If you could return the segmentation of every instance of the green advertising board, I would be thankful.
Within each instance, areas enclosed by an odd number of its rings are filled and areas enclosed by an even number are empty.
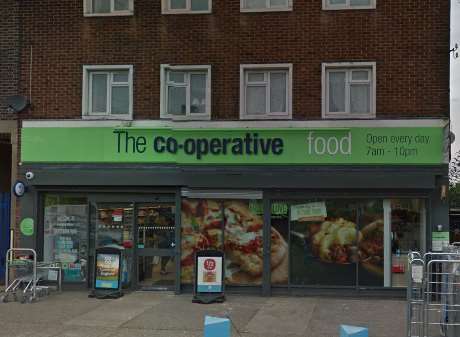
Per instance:
[[[237,128],[233,129],[133,128],[85,127],[27,127],[22,129],[21,162],[26,163],[161,163],[235,165],[350,164],[358,165],[375,164],[395,164],[408,165],[412,164],[433,165],[443,163],[444,130],[440,127],[393,127],[367,128],[363,127],[341,128],[319,128],[253,129]]]

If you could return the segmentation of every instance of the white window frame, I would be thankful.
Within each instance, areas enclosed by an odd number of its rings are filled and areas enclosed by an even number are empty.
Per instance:
[[[177,120],[211,120],[211,65],[176,65],[162,64],[160,71],[160,89],[161,93],[160,100],[160,116],[161,118]],[[167,114],[168,96],[167,71],[182,71],[188,74],[186,76],[188,79],[190,74],[207,72],[206,89],[206,104],[205,113],[190,113],[190,88],[187,84],[186,97],[186,113],[184,116]]]
[[[240,0],[240,12],[267,12],[288,11],[293,11],[293,0],[288,0],[288,5],[286,6],[274,6],[270,7],[270,0],[266,0],[266,7],[262,8],[245,8],[244,5],[245,0]]]
[[[338,62],[336,63],[322,63],[322,119],[359,119],[376,118],[376,62]],[[365,70],[370,71],[371,78],[367,81],[362,82],[370,83],[370,112],[366,114],[349,113],[350,102],[349,104],[349,85],[346,86],[345,101],[346,111],[342,112],[329,112],[329,86],[328,73],[332,70],[342,71],[359,70]],[[358,83],[362,81],[355,80],[354,82]]]
[[[84,4],[83,9],[83,15],[86,17],[92,17],[113,16],[130,16],[134,15],[134,0],[129,0],[129,8],[128,10],[120,11],[115,11],[114,8],[114,0],[111,0],[111,11],[107,13],[94,13],[92,9],[93,7],[93,0],[83,0]]]
[[[170,0],[161,0],[162,2],[162,14],[207,14],[212,13],[212,0],[208,0],[208,10],[202,11],[197,11],[191,10],[191,0],[186,0],[186,9],[171,9],[170,6]]]
[[[375,9],[377,0],[370,0],[370,5],[363,5],[359,6],[350,4],[350,0],[346,0],[346,4],[342,5],[343,4],[339,4],[333,5],[335,4],[330,4],[330,0],[323,0],[323,4],[322,9],[325,10],[346,10],[367,9]]]
[[[292,64],[245,64],[240,66],[240,120],[273,119],[292,119],[292,92],[293,70]],[[287,72],[286,101],[286,112],[270,112],[270,96],[267,92],[266,98],[267,102],[266,107],[267,111],[266,114],[256,115],[248,115],[246,112],[246,90],[247,74],[254,71],[255,72],[274,72],[278,71]],[[268,92],[271,84],[266,82]]]
[[[133,120],[133,65],[83,65],[82,106],[82,119],[104,119],[127,120]],[[128,114],[111,114],[110,110],[111,96],[111,89],[113,85],[109,85],[107,89],[108,93],[107,99],[108,103],[107,109],[107,113],[91,113],[90,107],[92,106],[92,97],[91,95],[92,83],[91,79],[93,74],[97,73],[102,74],[110,74],[117,71],[128,71],[129,100],[129,110]]]

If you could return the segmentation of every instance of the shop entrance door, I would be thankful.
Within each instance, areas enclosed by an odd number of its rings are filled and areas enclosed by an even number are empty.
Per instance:
[[[176,249],[175,234],[175,215],[176,211],[174,202],[154,202],[152,203],[140,203],[136,205],[136,219],[137,265],[138,285],[145,289],[168,290],[174,290],[176,279],[176,268],[175,253]]]
[[[123,256],[121,265],[122,285],[125,289],[132,286],[133,278],[134,243],[133,236],[133,227],[134,203],[96,203],[96,248],[109,247],[118,248],[123,251]]]

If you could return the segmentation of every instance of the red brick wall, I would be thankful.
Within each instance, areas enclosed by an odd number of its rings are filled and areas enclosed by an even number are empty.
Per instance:
[[[240,13],[239,0],[213,0],[213,14],[197,15],[161,15],[160,0],[135,0],[135,15],[131,17],[83,17],[83,0],[21,0],[25,27],[22,55],[22,89],[25,94],[29,91],[30,52],[33,47],[32,76],[32,97],[33,107],[24,118],[81,118],[82,64],[134,64],[134,115],[136,119],[159,119],[160,89],[160,64],[212,64],[212,119],[237,120],[239,115],[239,65],[246,63],[294,63],[293,119],[321,119],[321,63],[335,61],[377,61],[377,118],[449,116],[449,0],[377,0],[377,10],[322,11],[322,0],[293,0],[294,8],[292,12],[257,13]]]
[[[15,114],[7,113],[6,109],[5,98],[8,96],[17,94],[18,89],[19,71],[18,73],[19,50],[19,32],[18,1],[14,0],[1,0],[0,7],[0,120],[5,119],[10,119],[15,118]]]

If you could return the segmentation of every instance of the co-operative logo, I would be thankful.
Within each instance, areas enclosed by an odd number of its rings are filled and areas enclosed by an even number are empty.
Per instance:
[[[306,139],[307,143],[307,153],[310,155],[334,155],[338,154],[345,155],[351,155],[352,151],[352,137],[350,130],[345,136],[341,137],[336,135],[332,135],[328,136],[323,131],[322,136],[316,135],[314,131],[310,131]]]

